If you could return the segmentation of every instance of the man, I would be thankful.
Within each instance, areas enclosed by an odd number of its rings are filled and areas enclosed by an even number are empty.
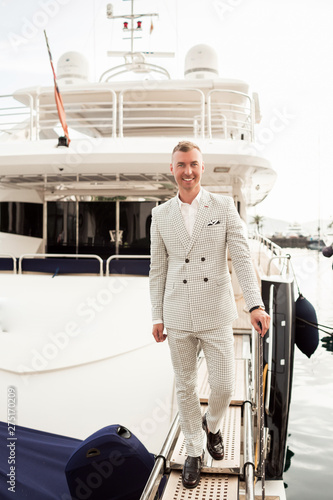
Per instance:
[[[173,150],[170,169],[178,186],[178,195],[152,210],[150,288],[154,337],[157,343],[168,339],[175,374],[180,423],[185,439],[187,455],[182,474],[183,485],[188,488],[195,488],[199,482],[203,456],[203,430],[207,437],[207,449],[215,460],[223,460],[224,452],[223,442],[219,427],[221,419],[227,411],[234,389],[234,361],[232,321],[238,318],[227,263],[228,248],[255,329],[262,335],[266,334],[270,319],[264,310],[262,299],[251,261],[247,241],[243,233],[242,224],[231,197],[210,194],[201,187],[201,178],[204,171],[204,165],[201,152],[197,145],[185,141],[179,143]],[[211,392],[206,415],[202,418],[196,384],[197,376],[197,348],[199,340],[206,358]]]

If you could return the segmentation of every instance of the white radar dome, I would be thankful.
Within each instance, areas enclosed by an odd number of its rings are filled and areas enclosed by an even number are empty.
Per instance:
[[[208,45],[203,44],[199,44],[191,48],[186,55],[185,60],[185,67],[184,74],[185,78],[192,79],[210,79],[218,77],[218,59],[216,51]]]
[[[88,62],[85,56],[78,52],[71,51],[63,54],[59,59],[57,65],[57,80],[63,84],[78,84],[83,83],[88,81],[89,71],[89,67]]]

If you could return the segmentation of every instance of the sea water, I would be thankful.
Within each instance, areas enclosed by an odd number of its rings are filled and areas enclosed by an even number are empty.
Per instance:
[[[309,359],[295,347],[295,360],[291,406],[289,420],[286,467],[284,478],[287,500],[331,500],[333,496],[332,484],[333,474],[333,337],[320,331],[319,336],[319,346],[313,355]],[[317,311],[318,323],[333,327],[333,258],[325,258],[321,252],[295,248],[287,250],[292,256],[292,261],[300,291],[312,304]]]

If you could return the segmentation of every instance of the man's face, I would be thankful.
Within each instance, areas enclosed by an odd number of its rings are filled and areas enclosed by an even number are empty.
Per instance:
[[[204,164],[202,158],[201,152],[194,148],[193,150],[187,152],[177,151],[173,154],[172,162],[170,165],[170,169],[180,190],[185,190],[187,191],[196,190],[200,185],[202,174],[204,170]]]

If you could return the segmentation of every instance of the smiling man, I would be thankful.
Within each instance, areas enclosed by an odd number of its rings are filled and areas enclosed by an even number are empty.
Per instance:
[[[207,450],[215,460],[222,460],[224,456],[223,438],[219,429],[221,420],[228,408],[234,389],[234,359],[232,321],[238,318],[227,264],[227,249],[230,254],[246,303],[251,315],[251,322],[260,335],[264,335],[269,327],[270,318],[265,311],[251,260],[247,241],[243,233],[242,224],[231,197],[211,194],[201,187],[201,178],[204,171],[204,164],[199,146],[183,140],[174,148],[170,168],[179,189],[177,196],[152,210],[150,286],[154,338],[158,343],[168,339],[175,376],[180,422],[185,439],[187,455],[182,474],[183,485],[187,488],[195,488],[199,482],[203,456],[204,433],[207,435]],[[202,419],[197,388],[197,349],[200,341],[207,363],[211,392],[206,413]]]
[[[179,149],[173,152],[172,161],[170,165],[170,169],[175,178],[175,180],[179,188],[179,199],[184,203],[190,205],[199,193],[201,188],[201,178],[204,171],[204,165],[201,153],[196,147],[188,151],[183,151]]]

